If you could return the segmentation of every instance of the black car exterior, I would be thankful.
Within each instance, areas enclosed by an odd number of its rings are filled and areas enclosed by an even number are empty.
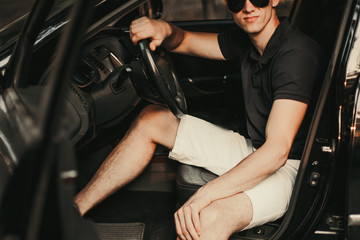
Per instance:
[[[146,0],[60,1],[38,0],[27,17],[3,28],[1,32],[0,61],[1,85],[0,100],[0,239],[100,239],[93,222],[97,222],[96,214],[101,208],[83,219],[78,216],[72,207],[72,197],[81,185],[82,165],[88,165],[82,159],[88,158],[95,151],[118,141],[140,108],[150,102],[162,103],[160,98],[150,90],[154,87],[142,79],[148,78],[137,49],[128,38],[128,27],[132,19],[144,15],[156,18],[161,17],[162,5],[160,0]],[[299,0],[294,3],[290,18],[292,23],[321,43],[328,59],[327,70],[323,79],[319,79],[320,93],[288,212],[282,220],[243,232],[234,234],[231,239],[360,239],[360,80],[360,57],[359,28],[360,0]],[[214,110],[227,105],[230,116],[234,109],[241,109],[238,96],[232,90],[238,80],[235,67],[229,64],[170,54],[180,78],[189,107],[187,111],[195,113],[205,105]],[[216,21],[175,22],[178,26],[195,30],[218,31],[235,25],[232,20],[214,20]],[[175,233],[171,229],[169,234],[158,234],[145,224],[144,239],[167,239]],[[175,170],[164,163],[169,170],[166,174],[174,174]],[[163,152],[159,150],[158,155],[164,156]],[[170,190],[171,196],[177,196]]]

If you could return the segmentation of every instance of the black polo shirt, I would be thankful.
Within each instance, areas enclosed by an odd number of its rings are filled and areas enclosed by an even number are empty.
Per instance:
[[[268,43],[262,55],[260,55],[247,34],[242,29],[238,28],[221,33],[218,37],[219,45],[223,55],[228,60],[232,60],[239,61],[239,66],[242,79],[244,100],[246,112],[248,133],[255,148],[262,146],[265,141],[265,130],[267,121],[274,101],[278,99],[289,99],[298,101],[309,104],[313,97],[315,82],[322,81],[321,77],[321,51],[319,45],[307,36],[294,28],[287,19],[284,19],[277,28]],[[305,142],[310,122],[308,117],[306,117],[295,138],[289,158],[300,159]]]

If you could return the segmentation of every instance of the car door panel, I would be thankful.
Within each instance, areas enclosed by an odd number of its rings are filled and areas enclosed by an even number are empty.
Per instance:
[[[228,128],[238,128],[233,125],[239,125],[241,121],[244,121],[245,117],[240,115],[243,111],[243,102],[241,92],[242,89],[240,76],[238,72],[238,67],[236,62],[223,61],[219,60],[212,60],[196,57],[170,53],[173,62],[188,102],[189,113],[194,115],[224,126]],[[237,27],[233,20],[209,20],[207,21],[191,21],[172,22],[185,30],[193,31],[214,32],[220,32],[226,29]],[[224,121],[227,117],[228,121]]]

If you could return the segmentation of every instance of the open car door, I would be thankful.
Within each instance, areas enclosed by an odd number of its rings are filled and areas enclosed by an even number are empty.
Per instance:
[[[72,199],[74,192],[75,178],[77,174],[72,146],[62,126],[66,104],[65,100],[66,92],[82,41],[93,6],[91,1],[84,0],[76,1],[70,10],[69,22],[61,35],[57,49],[56,58],[49,75],[49,80],[46,86],[33,87],[27,86],[28,78],[28,72],[35,42],[41,28],[55,1],[51,0],[38,0],[30,13],[20,38],[14,51],[6,73],[9,80],[6,84],[6,88],[1,94],[1,109],[0,120],[3,131],[0,144],[2,157],[16,163],[13,167],[13,173],[7,175],[7,184],[1,197],[0,216],[0,239],[98,239],[95,231],[91,224],[77,214],[72,205]]]
[[[360,64],[359,58],[360,54],[360,40],[359,42],[360,28],[359,19],[354,19],[358,27],[354,27],[355,33],[353,46],[350,52],[347,67],[345,85],[344,89],[348,86],[356,89],[355,91],[352,112],[349,111],[351,116],[350,135],[347,160],[348,160],[347,172],[348,170],[347,179],[347,190],[346,194],[347,202],[346,201],[347,209],[347,226],[346,231],[347,239],[357,239],[360,234],[360,177],[359,173],[360,163],[360,84],[359,82],[360,72],[359,68]]]

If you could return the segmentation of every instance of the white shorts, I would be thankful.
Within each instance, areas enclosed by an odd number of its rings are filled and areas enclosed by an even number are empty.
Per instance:
[[[186,115],[181,118],[174,146],[172,150],[169,154],[169,158],[173,159],[185,164],[201,167],[206,169],[218,175],[222,175],[234,167],[255,150],[250,140],[233,131],[225,129],[190,115]],[[300,161],[289,159],[285,165],[262,182],[253,188],[245,192],[252,202],[253,208],[253,217],[251,222],[245,229],[265,224],[263,223],[274,221],[283,216],[288,207],[297,173]]]

